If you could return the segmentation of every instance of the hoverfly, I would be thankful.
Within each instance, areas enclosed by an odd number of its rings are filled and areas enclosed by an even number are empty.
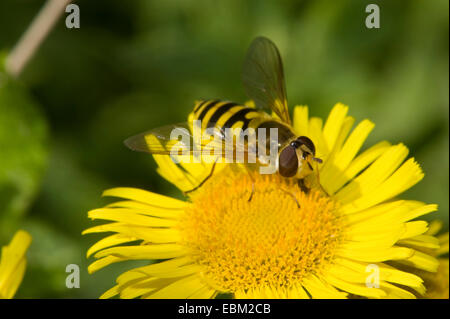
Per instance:
[[[169,146],[173,140],[170,136],[174,129],[179,129],[192,140],[193,122],[201,121],[201,131],[214,127],[222,144],[226,144],[224,130],[228,128],[252,128],[256,131],[262,128],[267,129],[274,128],[278,130],[277,144],[278,150],[276,164],[277,172],[284,177],[298,179],[299,184],[304,191],[308,191],[303,182],[304,178],[314,171],[313,162],[322,163],[321,159],[315,157],[315,145],[308,137],[296,135],[292,127],[288,109],[283,68],[280,53],[272,41],[264,37],[257,37],[250,45],[244,63],[242,78],[245,90],[249,98],[254,101],[255,107],[248,106],[232,102],[216,100],[208,100],[198,101],[189,117],[189,121],[185,123],[167,126],[148,131],[132,137],[125,141],[125,145],[133,150],[147,152],[153,154],[172,154]],[[212,170],[208,177],[187,193],[198,188],[211,176],[214,169],[214,164]],[[205,151],[206,143],[198,143],[198,151]],[[271,111],[276,114],[276,118],[270,115],[265,111]],[[190,148],[190,155],[195,153],[194,148]],[[223,152],[220,156],[226,156]],[[227,148],[222,146],[222,150]]]

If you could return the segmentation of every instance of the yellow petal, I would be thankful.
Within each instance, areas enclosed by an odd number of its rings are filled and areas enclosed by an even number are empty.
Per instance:
[[[162,278],[184,277],[185,276],[200,272],[202,268],[196,264],[191,264],[174,268],[163,269],[159,268],[151,267],[154,265],[159,265],[157,264],[153,264],[151,265],[131,270],[134,272],[138,272],[146,275],[150,277],[151,276]]]
[[[144,298],[148,295],[174,282],[174,279],[147,278],[148,279],[141,279],[134,281],[129,282],[122,284],[119,289],[120,291],[120,299],[133,299],[139,297]]]
[[[119,201],[107,205],[106,207],[113,208],[128,208],[139,212],[139,214],[169,219],[177,219],[184,210],[179,208],[175,209],[167,208],[151,206],[147,204],[134,201]]]
[[[113,235],[103,238],[89,248],[87,252],[87,258],[88,258],[94,253],[102,249],[113,246],[134,241],[139,239],[134,237],[125,236],[121,234],[113,234]]]
[[[332,160],[330,159],[326,162],[321,172],[321,176],[322,180],[330,181],[326,188],[329,193],[334,193],[340,185],[335,182],[343,174],[354,158],[374,126],[374,124],[368,120],[364,120],[355,128],[339,152],[334,155]]]
[[[95,261],[88,266],[88,273],[91,274],[111,264],[127,260],[126,258],[122,258],[115,256],[107,256],[105,257]]]
[[[374,249],[370,250],[364,249],[353,250],[343,249],[338,249],[337,253],[339,256],[354,260],[368,262],[380,262],[390,260],[398,260],[410,258],[414,254],[414,250],[404,247],[392,247],[385,249]]]
[[[175,271],[181,267],[188,264],[192,263],[192,259],[189,257],[178,257],[180,258],[175,258],[168,260],[137,268],[128,271],[119,276],[116,280],[120,283],[129,281],[138,278],[143,277],[141,276],[149,277],[153,276],[157,274],[171,271]]]
[[[383,298],[390,299],[416,299],[415,295],[410,292],[391,284],[385,282],[381,282],[380,284],[380,288],[382,288],[385,292],[386,290],[386,296]]]
[[[302,282],[303,287],[309,292],[313,299],[345,299],[347,295],[346,293],[337,291],[335,288],[330,285],[319,280],[316,276],[312,275],[307,278],[305,278]]]
[[[329,271],[334,275],[347,281],[353,282],[366,283],[367,278],[371,272],[371,268],[368,268],[368,263],[359,262],[352,260],[340,258],[335,260],[336,265]],[[419,277],[411,273],[400,271],[393,267],[380,263],[375,263],[379,271],[380,281],[386,281],[411,287],[418,290],[423,289],[423,280]],[[345,267],[345,268],[338,267],[340,266]]]
[[[313,142],[316,147],[316,156],[325,160],[327,159],[325,157],[329,154],[329,150],[328,148],[322,132],[322,126],[323,122],[321,118],[313,117],[310,119],[309,126],[309,136],[308,136]]]
[[[97,258],[105,257],[109,255],[130,260],[167,259],[182,256],[187,254],[186,248],[180,245],[176,244],[155,244],[153,245],[129,246],[112,247],[98,252],[94,255]]]
[[[293,285],[288,291],[288,298],[293,299],[310,299],[310,297],[306,292],[302,286],[298,285]]]
[[[119,294],[119,289],[118,291],[119,286],[117,285],[104,292],[99,298],[100,299],[109,299]]]
[[[401,240],[400,239],[399,244],[407,246],[411,246],[419,248],[437,249],[440,247],[439,242],[439,240],[435,237],[427,235],[420,235],[406,239]]]
[[[204,287],[202,288],[188,297],[190,299],[212,299],[217,295],[217,291],[208,287]]]
[[[21,282],[25,273],[26,263],[25,255],[28,248],[31,243],[31,236],[25,231],[19,230],[14,235],[9,245],[2,247],[2,251],[0,261],[0,295],[8,299],[13,297]]]
[[[332,285],[342,290],[353,294],[374,298],[381,298],[387,295],[382,289],[374,288],[370,288],[365,285],[361,284],[357,284],[348,282],[338,278],[338,277],[331,275],[326,275],[326,280]]]
[[[390,147],[386,152],[371,164],[362,174],[357,177],[348,185],[343,188],[335,195],[337,199],[344,203],[348,203],[353,201],[374,190],[392,174],[401,164],[408,154],[408,149],[403,144],[399,144]]]
[[[107,224],[96,226],[89,228],[83,231],[83,234],[95,233],[104,232],[114,232],[119,233],[125,236],[132,237],[148,242],[157,243],[167,243],[176,242],[180,240],[180,232],[176,229],[162,228],[158,228],[142,227],[133,225],[129,225],[121,223],[111,223]]]
[[[362,171],[370,164],[382,155],[392,145],[386,141],[382,141],[369,148],[354,159],[348,167],[341,175],[337,176],[331,191],[335,192],[336,191]]]
[[[412,158],[407,161],[391,176],[386,180],[380,184],[374,189],[368,190],[357,199],[344,206],[342,209],[347,211],[345,213],[353,213],[372,206],[392,198],[410,188],[422,179],[424,175],[417,163]]]
[[[330,113],[324,126],[323,131],[323,138],[326,144],[326,150],[332,150],[336,141],[337,137],[338,137],[347,114],[348,110],[348,106],[346,106],[341,103],[337,103],[333,108]]]
[[[397,262],[420,269],[425,270],[431,272],[436,272],[438,268],[439,264],[439,262],[436,258],[424,253],[417,251],[413,250],[413,254],[407,258],[403,260],[398,260]]]
[[[173,198],[150,192],[141,189],[121,187],[119,188],[115,188],[104,191],[103,196],[107,196],[116,197],[133,200],[144,203],[148,205],[153,207],[157,207],[173,209],[181,209],[185,207],[186,203],[182,201]]]
[[[179,280],[171,284],[166,286],[155,292],[147,296],[147,298],[156,299],[185,299],[197,293],[205,287],[197,275],[193,275]]]
[[[142,226],[159,227],[170,227],[174,226],[178,223],[173,220],[162,218],[152,217],[144,215],[141,215],[139,211],[123,208],[102,208],[98,209],[95,209],[88,212],[88,217],[92,219],[99,219],[115,221],[120,222]]]
[[[308,135],[309,124],[308,107],[306,106],[297,106],[294,108],[293,119],[293,125],[295,132],[299,135],[309,136]]]

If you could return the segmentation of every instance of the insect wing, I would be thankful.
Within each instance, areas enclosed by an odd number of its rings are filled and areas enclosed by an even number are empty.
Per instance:
[[[125,140],[124,143],[127,147],[134,151],[146,152],[153,154],[170,155],[172,146],[178,142],[187,147],[189,146],[192,139],[189,126],[185,123],[179,124],[169,125],[150,130],[131,137]],[[179,135],[182,138],[178,138]]]
[[[274,43],[270,40],[264,37],[257,37],[251,44],[246,57],[243,68],[242,80],[248,97],[254,100],[256,107],[262,109],[271,110],[284,122],[291,125],[287,101],[283,67],[280,54]]]
[[[202,131],[201,128],[189,123],[179,123],[158,128],[133,136],[124,141],[125,145],[132,150],[153,154],[179,156],[219,156],[223,158],[228,157],[230,160],[238,155],[247,156],[251,152],[256,152],[253,148],[249,148],[246,141],[230,136],[226,136],[227,132],[220,127],[214,126]]]

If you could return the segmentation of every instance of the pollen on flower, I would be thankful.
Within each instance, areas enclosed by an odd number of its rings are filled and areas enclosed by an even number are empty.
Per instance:
[[[330,263],[341,238],[341,224],[336,203],[316,189],[312,189],[307,195],[302,191],[295,181],[284,179],[276,174],[266,175],[254,174],[252,178],[245,172],[239,172],[229,169],[225,169],[216,176],[213,182],[207,182],[192,197],[192,205],[186,209],[185,215],[179,225],[183,244],[191,248],[198,264],[204,267],[203,275],[207,281],[221,291],[232,292],[265,286],[287,288],[293,284],[298,283],[309,274],[319,274],[326,265]],[[252,191],[252,179],[254,180],[254,193],[251,201],[248,200]]]

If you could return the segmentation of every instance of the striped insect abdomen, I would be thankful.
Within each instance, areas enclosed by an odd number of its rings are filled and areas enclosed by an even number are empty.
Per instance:
[[[228,101],[212,100],[204,100],[198,102],[195,106],[193,111],[189,117],[190,120],[201,120],[202,130],[213,127],[224,128],[240,128],[244,131],[248,128],[254,128],[258,133],[258,129],[262,128],[266,129],[267,139],[270,133],[270,128],[276,128],[278,131],[278,139],[280,146],[296,136],[295,135],[290,127],[280,121],[275,119],[263,111],[251,107]]]
[[[190,120],[200,120],[202,125],[202,129],[213,127],[226,128],[241,128],[244,130],[248,128],[253,120],[257,118],[266,117],[265,113],[250,107],[233,102],[216,100],[205,100],[197,103],[191,116],[190,115]]]

